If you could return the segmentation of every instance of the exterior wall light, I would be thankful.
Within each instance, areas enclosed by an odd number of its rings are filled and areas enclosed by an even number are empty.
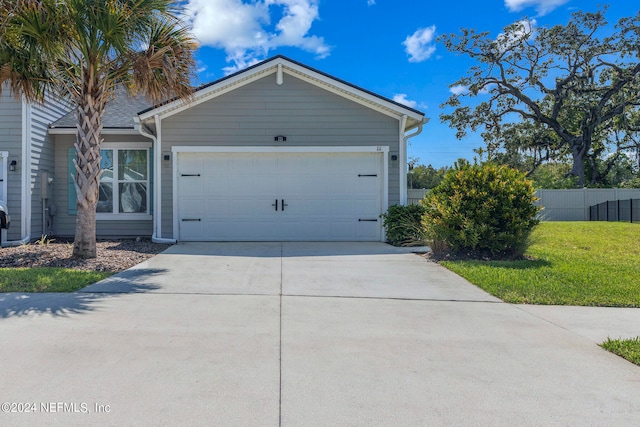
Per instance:
[[[16,170],[17,162],[16,160],[12,160],[10,163],[9,168],[10,171],[14,171]]]

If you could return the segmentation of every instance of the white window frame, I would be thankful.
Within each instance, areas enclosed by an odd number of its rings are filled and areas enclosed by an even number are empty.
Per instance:
[[[151,191],[154,191],[151,187],[151,162],[150,153],[151,143],[144,142],[140,143],[134,143],[123,142],[119,143],[105,143],[101,144],[101,150],[113,150],[114,154],[113,159],[113,167],[114,171],[112,185],[113,183],[113,212],[109,213],[105,212],[96,212],[96,221],[115,220],[152,220],[152,215],[150,212]],[[147,150],[147,213],[119,213],[119,185],[120,181],[117,179],[118,171],[118,150]]]

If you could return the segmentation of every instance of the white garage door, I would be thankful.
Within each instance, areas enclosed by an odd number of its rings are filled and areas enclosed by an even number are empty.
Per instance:
[[[179,240],[185,241],[267,241],[314,240],[376,241],[381,239],[382,187],[382,153],[178,153],[177,162]]]

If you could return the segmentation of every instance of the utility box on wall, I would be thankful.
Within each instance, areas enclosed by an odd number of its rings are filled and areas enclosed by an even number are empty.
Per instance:
[[[48,172],[44,171],[42,172],[41,173],[41,199],[48,199],[49,197],[49,186],[52,181],[53,183],[53,179]]]
[[[392,167],[398,167],[399,163],[399,158],[398,153],[392,152],[390,152],[389,155],[389,166]]]

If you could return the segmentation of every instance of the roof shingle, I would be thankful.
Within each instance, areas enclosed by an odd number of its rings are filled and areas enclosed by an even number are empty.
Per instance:
[[[115,97],[107,103],[103,119],[103,128],[133,129],[135,124],[133,119],[139,111],[149,108],[151,104],[144,96],[138,95],[131,98],[121,86],[116,89]],[[50,128],[75,128],[77,122],[75,109],[73,110],[50,125]]]

